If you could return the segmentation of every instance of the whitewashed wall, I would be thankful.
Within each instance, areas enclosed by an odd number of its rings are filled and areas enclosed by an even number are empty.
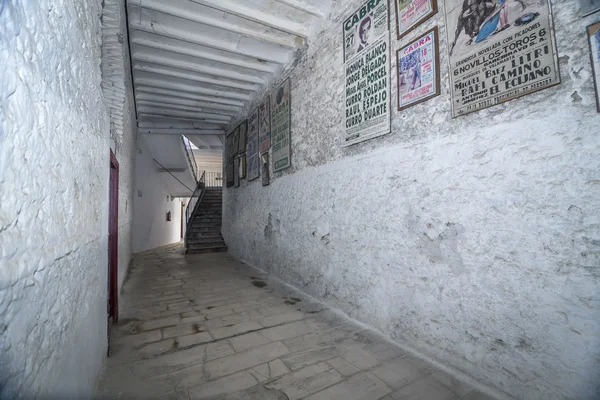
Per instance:
[[[133,240],[133,252],[136,253],[180,241],[181,218],[181,201],[177,199],[171,200],[166,180],[176,180],[166,172],[158,172],[158,166],[154,161],[146,142],[145,136],[139,135],[137,143],[135,178]],[[166,213],[171,210],[172,219],[169,223],[166,219]]]
[[[439,1],[440,13],[398,43],[392,17],[392,41],[394,50],[436,25],[440,27],[442,96],[393,115],[391,135],[343,149],[344,69],[342,63],[342,21],[363,2],[334,0],[333,12],[292,73],[292,168],[274,176],[270,186],[262,187],[259,180],[224,190],[224,235],[230,252],[384,332],[398,342],[498,390],[521,399],[591,399],[600,398],[600,115],[596,113],[585,25],[600,18],[600,14],[580,20],[577,0],[553,0],[562,85],[457,119],[451,119],[443,0]],[[396,78],[392,78],[393,109],[397,109]]]
[[[100,88],[101,2],[93,0],[39,1],[0,1],[0,63],[2,70],[0,91],[0,398],[90,398],[106,352],[107,254],[109,143],[109,119]]]
[[[119,232],[119,263],[118,286],[120,291],[129,268],[133,249],[132,250],[134,190],[136,142],[137,128],[132,79],[131,75],[125,13],[125,0],[119,0],[122,11],[121,18],[121,32],[124,37],[123,52],[125,79],[125,100],[123,106],[123,130],[122,139],[115,152],[119,163],[119,214],[118,218]]]

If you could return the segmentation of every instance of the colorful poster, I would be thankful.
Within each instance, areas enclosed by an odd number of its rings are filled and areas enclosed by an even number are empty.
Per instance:
[[[247,139],[248,122],[249,121],[245,120],[238,126],[239,130],[239,134],[238,147],[237,153],[240,154],[244,153],[246,151]]]
[[[401,38],[430,17],[437,13],[437,0],[395,0],[396,6],[397,36],[399,40]]]
[[[597,109],[600,113],[600,21],[595,23],[587,27],[587,32],[589,40],[590,48],[590,54],[591,58],[595,89],[596,97]]]
[[[448,33],[452,112],[453,117],[463,115],[514,99],[533,92],[559,84],[560,80],[552,17],[549,0],[495,0],[484,2],[475,2],[460,0],[445,0],[446,29]]]
[[[262,154],[261,155],[261,168],[262,186],[265,186],[269,185],[270,181],[269,158],[269,153],[267,152]]]
[[[235,142],[235,129],[226,137],[225,142],[225,163],[226,185],[228,187],[234,186],[234,159],[236,151]]]
[[[290,135],[291,123],[291,87],[289,78],[270,95],[271,109],[272,147],[273,169],[276,173],[291,166],[291,139]]]
[[[401,110],[416,104],[427,100],[440,94],[439,58],[438,41],[438,29],[436,27],[405,47],[397,50],[398,80],[398,109]]]
[[[270,102],[268,97],[267,99],[259,105],[259,151],[261,154],[269,150],[271,146],[271,133],[270,110]]]
[[[253,113],[248,116],[248,141],[246,149],[247,160],[248,180],[251,181],[259,177],[259,131],[258,127],[259,119],[259,112],[258,107]]]
[[[389,9],[387,0],[370,0],[343,22],[344,55],[345,65],[345,106],[344,110],[345,134],[344,146],[350,145],[389,133],[391,129],[390,121],[390,49],[389,26]]]

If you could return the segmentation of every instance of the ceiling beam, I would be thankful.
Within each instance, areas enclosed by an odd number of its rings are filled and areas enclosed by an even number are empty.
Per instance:
[[[137,103],[150,102],[157,102],[163,104],[168,104],[211,109],[216,110],[221,110],[235,112],[241,111],[241,107],[237,106],[225,105],[209,101],[200,101],[163,95],[154,95],[150,93],[139,92],[135,95]]]
[[[174,118],[168,118],[160,116],[161,117],[153,117],[142,119],[138,122],[138,127],[151,129],[156,128],[161,129],[165,128],[170,129],[211,130],[225,130],[227,125],[222,122],[216,123],[207,123],[203,121],[196,121]]]
[[[245,56],[253,57],[259,61],[264,60],[279,64],[287,64],[291,59],[293,51],[287,48],[259,41],[252,38],[245,38],[232,33],[228,35],[219,35],[201,30],[202,26],[194,22],[180,18],[154,12],[136,7],[130,7],[130,29],[139,30],[169,37]]]
[[[140,77],[137,73],[134,77],[134,83],[136,88],[140,87],[146,87],[146,86],[172,90],[196,94],[201,94],[215,97],[216,98],[226,98],[241,100],[251,100],[250,95],[232,91],[233,90],[219,90],[209,89],[197,84],[194,85],[186,82],[178,81],[174,79],[160,79],[160,77],[146,76]]]
[[[280,17],[257,9],[249,6],[244,5],[240,2],[236,2],[229,0],[191,0],[194,2],[232,14],[240,17],[246,19],[263,24],[275,29],[295,35],[302,38],[307,38],[309,33],[305,25],[289,19]]]
[[[202,61],[189,56],[181,55],[159,50],[143,51],[145,50],[138,47],[132,52],[132,60],[156,64],[169,67],[191,71],[214,76],[262,85],[266,84],[266,80],[256,74],[249,74],[231,70],[225,67],[219,68],[202,65]],[[255,86],[253,89],[248,90],[256,90]]]
[[[258,60],[254,57],[245,56],[215,49],[205,46],[142,31],[132,31],[130,39],[132,43],[150,48],[168,51],[174,53],[191,56],[202,59],[246,68],[269,73],[278,73],[281,68],[278,64],[274,64]]]
[[[222,130],[194,129],[183,129],[161,128],[138,128],[138,133],[145,134],[173,134],[196,135],[224,135],[226,131]]]
[[[201,113],[212,113],[222,115],[227,115],[232,117],[237,115],[238,111],[218,110],[210,109],[206,107],[193,107],[182,105],[172,104],[168,104],[158,101],[145,101],[138,101],[137,103],[138,107],[146,107],[161,108],[178,111],[187,111]]]
[[[245,105],[244,102],[236,100],[219,98],[206,96],[196,95],[189,93],[184,93],[180,91],[164,89],[152,87],[140,87],[136,89],[136,93],[142,93],[162,95],[192,100],[211,102],[227,105],[242,107]]]
[[[144,63],[135,63],[134,71],[143,71],[157,75],[173,77],[207,83],[220,86],[231,87],[251,91],[258,91],[262,86],[251,84],[225,79],[216,79],[197,73],[183,70],[169,66],[166,67],[158,65],[152,65]]]
[[[175,120],[180,121],[184,121],[195,124],[212,124],[216,125],[220,127],[225,127],[230,123],[222,120],[211,119],[207,118],[207,119],[192,118],[186,117],[181,117],[173,115],[166,115],[157,113],[147,112],[143,112],[138,114],[138,120],[140,125],[144,125],[145,120],[146,118],[150,120],[163,119],[169,121]]]
[[[279,31],[270,30],[262,25],[263,29],[257,29],[246,21],[235,17],[226,19],[224,15],[197,3],[184,0],[129,0],[129,4],[134,4],[144,8],[156,11],[173,16],[178,17],[231,32],[293,49],[297,48],[294,37]]]
[[[160,107],[142,106],[137,107],[139,113],[146,114],[151,113],[151,114],[167,116],[186,117],[192,119],[203,120],[210,119],[225,122],[229,122],[232,118],[231,116],[219,114],[197,112],[183,111],[179,111],[167,109]]]

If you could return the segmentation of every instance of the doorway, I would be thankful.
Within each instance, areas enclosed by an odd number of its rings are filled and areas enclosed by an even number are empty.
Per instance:
[[[110,330],[112,324],[118,322],[118,195],[119,173],[119,164],[111,148],[110,155],[109,201],[108,249],[108,296],[107,313],[108,345],[107,354],[110,355]]]

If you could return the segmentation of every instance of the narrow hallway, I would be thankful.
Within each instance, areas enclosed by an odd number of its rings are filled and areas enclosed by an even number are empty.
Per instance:
[[[344,399],[419,399],[438,400],[491,398],[403,351],[372,331],[364,329],[323,306],[292,291],[225,253],[184,256],[182,245],[178,244],[136,255],[122,296],[121,319],[111,332],[112,356],[108,358],[96,398],[223,399]]]

